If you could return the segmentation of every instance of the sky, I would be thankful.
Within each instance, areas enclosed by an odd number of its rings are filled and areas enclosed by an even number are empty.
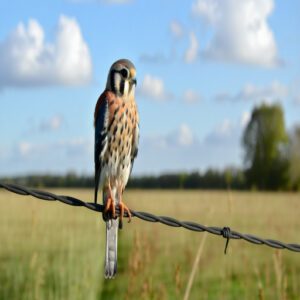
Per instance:
[[[284,110],[286,126],[289,131],[300,124],[300,2],[295,0],[286,1],[264,0],[98,0],[22,0],[0,1],[0,176],[22,175],[30,173],[43,173],[64,174],[70,171],[88,175],[93,173],[93,146],[94,141],[93,112],[98,97],[105,88],[108,71],[113,62],[121,58],[131,59],[137,70],[137,88],[136,99],[140,116],[140,141],[139,154],[134,166],[133,175],[181,171],[203,171],[208,168],[243,167],[242,133],[249,120],[254,107],[263,103],[280,103]]]

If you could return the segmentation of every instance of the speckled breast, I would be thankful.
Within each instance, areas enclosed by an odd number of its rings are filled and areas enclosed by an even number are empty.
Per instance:
[[[133,139],[133,136],[138,117],[135,102],[130,100],[126,101],[119,98],[116,98],[108,103],[109,107],[109,117],[108,128],[107,143],[108,143],[106,152],[104,153],[103,166],[107,173],[106,175],[112,180],[120,180],[126,186],[131,170],[131,155]]]

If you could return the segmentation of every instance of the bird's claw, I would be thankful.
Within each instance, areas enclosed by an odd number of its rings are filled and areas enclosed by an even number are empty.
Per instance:
[[[104,219],[106,220],[110,218],[108,217],[113,217],[111,218],[116,219],[116,214],[115,205],[113,199],[110,197],[108,197],[106,203],[104,210]]]
[[[119,204],[120,211],[119,228],[120,229],[122,229],[123,225],[123,221],[124,213],[127,212],[129,220],[128,221],[129,224],[131,221],[132,216],[129,208],[121,201]]]

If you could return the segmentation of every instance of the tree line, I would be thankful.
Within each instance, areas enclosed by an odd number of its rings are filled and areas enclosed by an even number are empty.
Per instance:
[[[197,171],[189,173],[176,173],[164,174],[156,176],[132,176],[128,183],[127,188],[150,189],[225,189],[229,188],[236,189],[247,189],[244,175],[242,171],[237,169],[227,169],[224,171],[210,169],[202,173]],[[94,188],[94,177],[86,175],[78,175],[75,173],[71,172],[66,175],[31,175],[2,178],[1,181],[6,182],[14,182],[22,185],[41,188],[46,187],[88,188]]]
[[[130,179],[128,184],[128,188],[169,189],[234,189],[243,190],[247,189],[270,190],[300,190],[300,126],[288,133],[285,126],[283,108],[278,104],[271,105],[263,104],[253,109],[250,120],[243,133],[242,143],[244,150],[244,167],[240,169],[232,168],[227,168],[224,170],[218,170],[210,169],[204,172],[195,171],[190,173],[182,172],[178,173],[164,174],[156,176],[135,176]],[[9,178],[1,178],[0,180],[6,182],[13,182],[33,187],[65,187],[94,188],[94,176],[80,175],[70,171],[67,175],[32,175]]]

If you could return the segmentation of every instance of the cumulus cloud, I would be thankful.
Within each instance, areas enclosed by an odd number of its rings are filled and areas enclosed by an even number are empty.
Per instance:
[[[238,148],[240,144],[240,139],[245,128],[250,120],[251,116],[250,111],[245,111],[240,115],[238,120],[233,120],[226,118],[221,122],[217,124],[210,132],[208,132],[204,139],[204,144],[223,146],[231,144]]]
[[[207,25],[212,28],[213,32],[211,39],[203,54],[208,58],[232,62],[252,64],[268,67],[272,67],[277,66],[280,62],[277,51],[274,35],[268,23],[268,18],[272,13],[274,6],[274,0],[268,0],[196,0],[192,6],[192,13],[203,21]]]
[[[260,102],[264,101],[268,103],[281,100],[285,100],[289,93],[289,89],[281,83],[277,81],[272,81],[269,85],[263,86],[257,86],[253,84],[246,84],[239,92],[235,94],[226,93],[221,93],[216,96],[216,100],[223,101],[245,101]]]
[[[186,90],[183,94],[183,98],[184,102],[188,103],[189,104],[193,104],[198,102],[201,101],[201,96],[195,91],[191,89]]]
[[[150,74],[146,74],[139,89],[138,88],[138,92],[140,95],[150,99],[161,101],[167,100],[171,98],[172,97],[171,93],[170,93],[166,91],[164,83],[162,79],[151,75]]]
[[[185,124],[181,124],[178,130],[177,137],[177,141],[180,146],[189,146],[193,144],[194,140],[193,134],[190,128]]]
[[[217,124],[213,130],[207,134],[204,141],[207,143],[212,144],[221,144],[227,141],[227,142],[230,141],[234,134],[235,129],[236,129],[234,124],[231,120],[227,119],[226,119],[221,122],[222,123]]]
[[[189,37],[189,46],[186,51],[184,55],[184,61],[187,63],[191,63],[195,61],[198,57],[199,44],[196,36],[194,32],[190,32]]]
[[[17,147],[17,151],[21,157],[25,157],[29,155],[31,153],[32,153],[33,148],[34,148],[32,144],[28,142],[23,141],[19,143],[18,143]]]
[[[196,143],[196,139],[191,129],[187,124],[183,123],[179,125],[179,127],[172,131],[164,135],[160,135],[152,136],[146,138],[148,143],[150,143],[152,147],[156,148],[158,150],[167,149],[171,149],[179,147],[182,148],[186,148],[192,146]]]
[[[168,133],[150,137],[141,136],[141,141],[140,150],[142,154],[139,159],[137,164],[135,164],[134,173],[153,173],[175,171],[179,171],[204,170],[208,168],[224,168],[230,166],[241,166],[242,162],[242,151],[240,141],[242,129],[238,120],[225,119],[213,128],[200,140],[196,134],[187,124],[183,123],[176,129]]]
[[[171,21],[170,25],[170,29],[172,36],[176,38],[180,38],[183,37],[184,33],[184,31],[183,27],[180,22],[179,22],[175,20]]]
[[[248,111],[246,111],[242,113],[240,120],[240,126],[244,129],[248,124],[251,118],[251,113]]]
[[[62,15],[59,20],[55,39],[53,43],[46,42],[43,27],[34,19],[29,20],[27,26],[21,23],[9,34],[7,38],[0,43],[0,87],[10,86],[14,86],[18,87],[23,86],[60,85],[73,85],[86,84],[91,80],[92,74],[92,63],[88,47],[82,35],[80,27],[76,20]]]

